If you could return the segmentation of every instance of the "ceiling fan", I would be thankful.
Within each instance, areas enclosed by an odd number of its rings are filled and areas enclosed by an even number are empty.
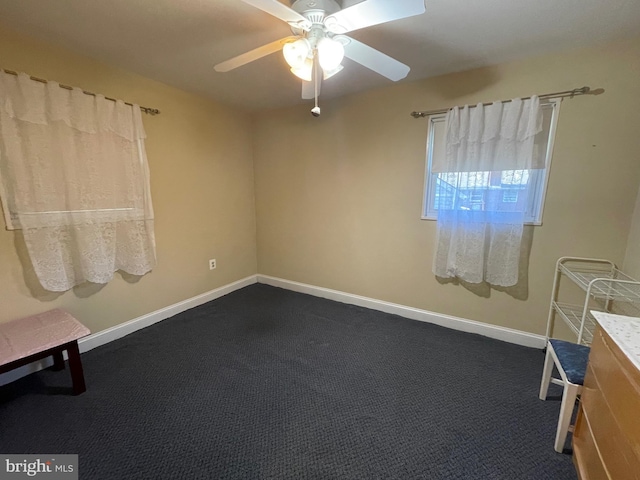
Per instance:
[[[320,115],[317,100],[322,79],[326,80],[343,69],[341,64],[344,56],[394,81],[405,78],[410,71],[410,67],[375,49],[343,34],[359,29],[424,13],[425,7],[424,0],[365,0],[342,10],[336,0],[294,0],[290,8],[277,0],[241,0],[288,23],[291,27],[293,35],[270,43],[215,65],[215,71],[226,72],[281,50],[293,73],[302,79],[302,98],[307,99],[316,98],[316,106],[311,112],[316,116]]]

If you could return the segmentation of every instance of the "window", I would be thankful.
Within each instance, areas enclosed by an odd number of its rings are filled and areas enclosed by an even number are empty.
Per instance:
[[[431,173],[431,167],[434,158],[445,155],[445,114],[437,114],[429,117],[425,183],[422,219],[436,220],[439,209],[452,209],[455,202],[459,202],[455,207],[464,210],[524,211],[526,224],[541,224],[546,187],[552,152],[560,100],[553,100],[542,103],[543,121],[543,128],[536,140],[539,155],[545,158],[545,169]]]
[[[12,75],[0,70],[0,143],[2,147],[0,158],[0,196],[9,229],[19,228],[36,276],[46,290],[63,292],[86,281],[103,284],[111,280],[115,271],[120,270],[133,275],[144,275],[156,265],[153,213],[149,184],[148,164],[144,147],[145,134],[139,107],[107,99],[101,95],[89,96],[78,88],[62,88],[55,82],[36,82],[25,74]]]
[[[518,201],[518,191],[516,190],[505,190],[504,192],[503,190],[502,202],[505,203],[517,203]]]

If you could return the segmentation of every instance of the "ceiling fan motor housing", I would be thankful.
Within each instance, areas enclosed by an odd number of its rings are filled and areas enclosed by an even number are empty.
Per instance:
[[[297,0],[290,6],[293,10],[299,13],[309,20],[313,24],[322,24],[326,16],[333,14],[341,9],[340,5],[334,0]]]

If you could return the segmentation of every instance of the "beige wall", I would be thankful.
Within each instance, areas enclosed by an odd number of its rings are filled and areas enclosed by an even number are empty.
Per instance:
[[[310,116],[307,106],[261,113],[254,122],[254,156],[256,191],[259,273],[265,274],[536,333],[544,333],[555,260],[562,255],[605,257],[622,264],[640,177],[640,96],[637,91],[640,74],[640,38],[600,48],[553,55],[401,85],[321,103],[323,115],[317,119]],[[482,286],[473,292],[461,285],[439,283],[431,272],[436,222],[420,220],[425,161],[426,121],[410,118],[409,112],[569,89],[585,85],[605,89],[605,94],[564,100],[562,105],[542,226],[533,228],[527,282],[505,293]]]
[[[0,67],[24,72],[161,110],[161,114],[154,117],[142,115],[148,137],[146,147],[150,166],[152,195],[155,209],[158,264],[154,271],[134,282],[119,275],[106,286],[85,284],[63,294],[44,292],[35,279],[19,233],[6,231],[4,223],[0,223],[0,322],[57,307],[66,308],[95,332],[256,273],[255,214],[251,135],[249,116],[176,89],[27,38],[5,29],[0,29]],[[217,258],[218,268],[212,272],[208,269],[208,258]]]

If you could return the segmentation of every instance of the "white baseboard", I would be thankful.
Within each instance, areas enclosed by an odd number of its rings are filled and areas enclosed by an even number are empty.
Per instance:
[[[274,277],[258,274],[256,279],[261,283],[340,302],[364,307],[400,316],[411,319],[430,323],[465,332],[478,334],[488,337],[519,345],[543,349],[546,345],[546,340],[544,336],[513,329],[488,324],[472,320],[452,316],[428,311],[366,297]]]
[[[141,316],[101,331],[83,338],[78,341],[80,353],[82,353],[120,338],[173,316],[179,313],[206,303],[257,282],[257,275],[253,275],[210,291]],[[51,366],[53,362],[51,358],[47,358],[29,364],[0,375],[0,386],[11,382],[32,373]],[[67,358],[65,351],[65,359]]]
[[[49,367],[53,365],[53,361],[52,357],[46,357],[48,358],[33,362],[0,375],[0,386],[10,383],[18,379],[41,370]],[[65,351],[65,359],[67,358]]]
[[[78,341],[80,352],[82,353],[120,338],[136,331],[154,324],[187,310],[198,306],[223,296],[252,284],[257,283],[257,275],[253,275],[210,291],[166,307],[117,325],[88,336]]]

